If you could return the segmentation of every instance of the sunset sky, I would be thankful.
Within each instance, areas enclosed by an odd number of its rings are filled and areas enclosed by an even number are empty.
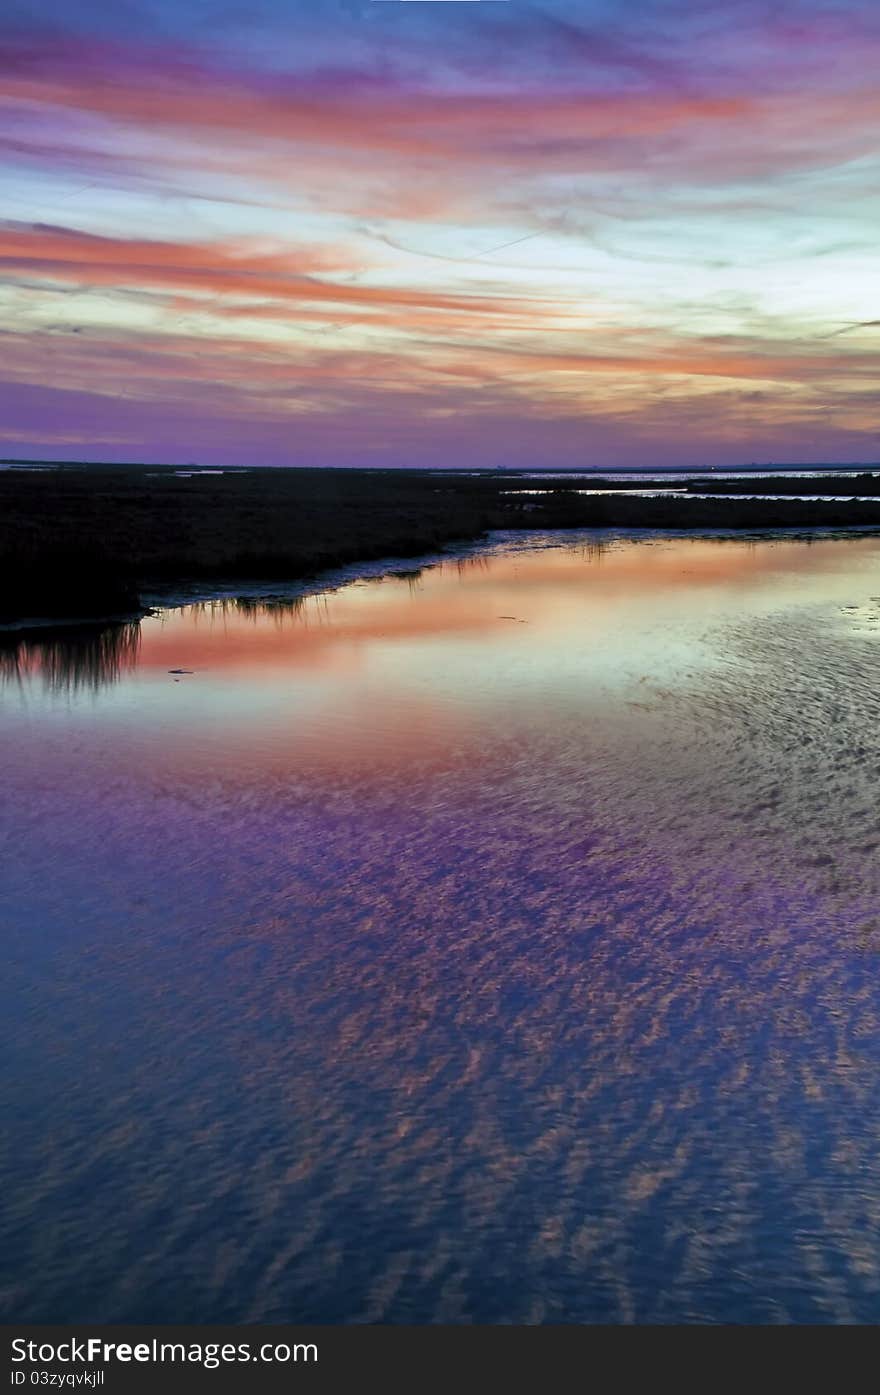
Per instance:
[[[0,456],[297,465],[607,466],[880,460],[880,194],[880,9],[875,0],[631,0],[160,0],[5,0],[0,27]]]

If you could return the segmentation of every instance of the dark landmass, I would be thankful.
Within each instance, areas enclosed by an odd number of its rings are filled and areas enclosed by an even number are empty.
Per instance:
[[[70,467],[0,470],[0,624],[48,620],[131,618],[143,613],[142,594],[176,586],[241,581],[296,581],[348,563],[395,557],[415,557],[479,537],[490,529],[626,528],[710,530],[739,530],[880,527],[880,476],[868,473],[800,478],[782,475],[736,480],[707,476],[657,498],[632,493],[650,484],[644,475],[623,481],[530,478],[522,472],[491,471],[478,475],[418,471],[241,469],[212,474],[159,466]],[[768,494],[872,495],[870,499],[774,499],[754,497],[760,490]],[[704,491],[731,497],[702,498]],[[610,488],[611,494],[578,492]]]
[[[834,475],[811,474],[807,476],[777,475],[758,479],[752,478],[703,478],[688,482],[687,489],[689,493],[713,493],[758,495],[771,493],[792,495],[803,494],[820,494],[838,496],[871,496],[880,497],[880,472],[861,471]]]

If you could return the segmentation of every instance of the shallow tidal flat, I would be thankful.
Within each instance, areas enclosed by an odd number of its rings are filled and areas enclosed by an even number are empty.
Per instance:
[[[31,642],[6,660],[0,704],[5,754],[3,935],[3,1316],[20,1321],[852,1322],[880,1319],[880,921],[878,917],[880,540],[726,540],[588,533],[503,534],[471,556],[284,604],[169,607],[88,651]]]

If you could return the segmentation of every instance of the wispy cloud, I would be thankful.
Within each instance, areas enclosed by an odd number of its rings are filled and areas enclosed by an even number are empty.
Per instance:
[[[51,371],[45,440],[63,440],[81,403],[94,398],[97,429],[119,434],[126,419],[149,455],[149,416],[160,402],[192,442],[183,454],[226,450],[211,414],[274,457],[294,451],[286,432],[296,419],[297,451],[339,460],[357,436],[365,454],[411,452],[415,440],[457,438],[470,462],[488,448],[521,451],[541,424],[548,450],[571,454],[580,421],[582,449],[679,456],[684,432],[762,456],[784,439],[796,455],[858,440],[873,454],[877,405],[868,393],[876,365],[863,298],[877,266],[873,235],[880,20],[863,0],[797,0],[770,11],[742,0],[699,7],[649,0],[634,13],[560,0],[525,6],[385,6],[318,0],[292,25],[288,9],[267,0],[245,18],[228,9],[208,37],[166,0],[134,1],[126,18],[75,4],[52,27],[23,20],[7,29],[0,59],[0,151],[9,195],[0,229],[0,313],[16,343],[7,381],[37,390]],[[22,442],[39,428],[22,419]]]

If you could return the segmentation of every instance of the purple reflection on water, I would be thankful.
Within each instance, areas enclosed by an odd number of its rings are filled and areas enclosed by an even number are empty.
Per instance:
[[[151,618],[113,666],[77,685],[76,661],[21,654],[3,690],[6,987],[3,1008],[7,1316],[21,1320],[507,1321],[874,1320],[880,1315],[876,1074],[880,1051],[876,676],[880,627],[880,542],[621,540],[602,550],[553,537],[407,577],[354,585],[295,606],[189,608]]]

